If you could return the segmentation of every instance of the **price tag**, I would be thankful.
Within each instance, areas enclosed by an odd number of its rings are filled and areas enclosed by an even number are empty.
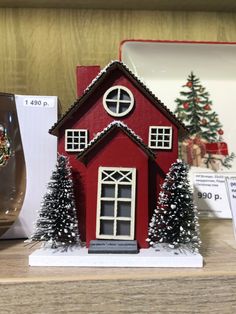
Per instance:
[[[54,99],[51,97],[43,97],[27,96],[23,101],[24,106],[31,107],[49,108],[53,108],[55,104]]]
[[[226,178],[226,184],[228,192],[230,206],[231,208],[233,221],[234,229],[235,240],[236,238],[236,177],[231,177],[233,178]]]
[[[231,218],[232,216],[228,198],[228,196],[225,181],[226,183],[226,177],[228,177],[228,174],[201,173],[196,173],[193,180],[194,188],[194,199],[195,203],[198,208],[200,218],[208,217],[215,218]]]

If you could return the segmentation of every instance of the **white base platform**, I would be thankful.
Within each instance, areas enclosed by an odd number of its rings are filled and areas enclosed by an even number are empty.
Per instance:
[[[29,266],[66,266],[89,267],[203,267],[203,257],[198,253],[193,253],[183,249],[171,249],[164,245],[159,245],[155,248],[141,249],[138,254],[88,254],[88,249],[79,247],[71,249],[66,252],[63,252],[56,249],[46,248],[38,249],[29,256]]]

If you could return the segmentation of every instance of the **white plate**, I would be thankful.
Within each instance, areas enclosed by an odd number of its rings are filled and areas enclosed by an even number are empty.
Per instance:
[[[236,43],[204,43],[182,42],[139,41],[124,41],[121,45],[121,59],[131,70],[135,74],[141,78],[144,82],[157,96],[162,102],[172,110],[176,109],[175,99],[179,96],[184,84],[187,82],[187,78],[191,71],[199,78],[201,83],[210,94],[210,98],[213,104],[213,109],[219,116],[220,121],[223,126],[224,133],[223,137],[228,146],[229,153],[233,152],[236,153]],[[236,159],[235,157],[232,167],[230,171],[236,171]]]
[[[170,110],[174,111],[176,107],[175,99],[180,96],[180,91],[183,91],[183,85],[187,83],[187,78],[191,71],[199,78],[202,85],[210,95],[209,99],[213,102],[212,110],[218,114],[220,122],[223,126],[223,140],[227,143],[229,154],[233,152],[236,154],[236,43],[218,43],[196,42],[146,41],[148,40],[126,40],[121,43],[120,50],[120,55],[121,61],[125,63],[135,75],[139,77],[156,95]],[[225,204],[226,208],[221,208],[221,217],[227,218],[231,217],[229,205]],[[191,172],[191,177],[194,173],[210,171],[209,169],[197,167],[192,167]],[[236,157],[232,163],[232,169],[223,168],[221,171],[235,173],[236,171]],[[208,210],[217,211],[214,207]]]

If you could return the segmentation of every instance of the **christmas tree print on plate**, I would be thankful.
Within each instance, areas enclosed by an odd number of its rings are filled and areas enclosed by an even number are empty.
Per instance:
[[[217,171],[223,168],[231,169],[232,165],[232,162],[235,157],[234,153],[229,154],[228,149],[228,145],[224,142],[223,135],[224,133],[222,124],[220,123],[218,114],[213,109],[213,104],[210,98],[210,94],[202,85],[199,78],[192,72],[191,72],[187,80],[186,84],[182,86],[183,89],[180,93],[180,97],[175,100],[177,106],[175,113],[180,120],[186,125],[189,130],[191,137],[180,144],[180,150],[179,152],[182,159],[192,166],[208,168]]]
[[[121,43],[120,52],[121,59],[149,88],[171,111],[176,113],[182,120],[189,128],[192,134],[189,140],[180,144],[182,153],[179,157],[185,159],[191,165],[190,174],[194,172],[236,172],[236,159],[234,155],[236,151],[236,132],[235,113],[236,95],[235,91],[236,81],[236,43],[224,43],[163,41],[133,40],[127,40]],[[197,85],[196,95],[190,95],[194,87],[190,85]],[[194,112],[194,105],[198,108],[199,112]],[[179,105],[175,100],[180,99]],[[181,92],[187,94],[181,96]]]

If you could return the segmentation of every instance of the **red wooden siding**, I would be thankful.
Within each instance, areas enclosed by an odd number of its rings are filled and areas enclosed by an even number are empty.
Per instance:
[[[87,245],[91,239],[95,239],[96,227],[97,189],[98,166],[111,167],[124,167],[137,168],[136,211],[135,236],[139,243],[140,247],[148,247],[146,242],[149,220],[155,207],[160,185],[171,164],[177,159],[178,149],[178,127],[165,115],[136,87],[128,76],[126,77],[121,70],[117,69],[111,72],[103,83],[96,88],[86,101],[73,115],[70,119],[67,119],[59,131],[59,145],[58,149],[60,153],[69,156],[75,183],[76,203],[78,210],[79,227],[82,240],[86,239]],[[65,150],[65,138],[64,134],[66,129],[88,129],[89,140],[93,139],[96,134],[101,131],[114,120],[121,120],[140,137],[147,146],[148,144],[149,126],[171,126],[173,130],[172,141],[172,149],[162,150],[153,150],[156,154],[156,161],[150,161],[147,155],[130,138],[120,131],[107,142],[93,150],[89,154],[90,158],[86,166],[76,158],[79,153],[67,153]],[[109,115],[105,110],[102,102],[104,94],[110,86],[121,85],[126,87],[134,94],[135,104],[133,109],[127,116],[120,118],[115,118]]]
[[[146,240],[149,218],[148,214],[149,210],[149,203],[148,196],[149,192],[148,169],[148,156],[123,132],[118,129],[109,134],[102,142],[102,144],[97,146],[95,150],[91,151],[88,155],[87,163],[86,186],[86,235],[86,243],[89,244],[90,240],[96,239],[96,219],[97,199],[98,177],[98,169],[100,166],[107,167],[119,167],[136,168],[136,183],[135,228],[135,239],[137,240],[140,247],[148,247]]]

